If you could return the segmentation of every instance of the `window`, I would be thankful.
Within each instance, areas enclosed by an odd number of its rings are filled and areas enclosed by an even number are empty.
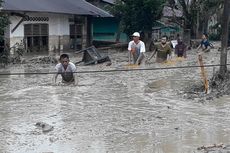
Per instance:
[[[81,24],[71,24],[70,27],[70,38],[71,46],[69,46],[73,49],[77,50],[81,50],[82,48],[82,43],[83,35],[82,37],[83,29],[83,25]]]
[[[48,29],[48,24],[25,24],[24,27],[24,34],[26,42],[27,49],[31,52],[36,51],[48,51],[48,38],[49,34]]]

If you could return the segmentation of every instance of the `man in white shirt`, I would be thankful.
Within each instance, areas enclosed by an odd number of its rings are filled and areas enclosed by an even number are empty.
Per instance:
[[[143,43],[140,39],[140,34],[138,32],[134,32],[132,36],[133,38],[133,40],[129,42],[128,46],[129,56],[129,64],[131,60],[130,57],[131,59],[131,55],[133,55],[133,64],[135,64],[140,65],[142,62],[145,56],[144,54],[146,49],[145,50],[145,46],[144,41]]]
[[[70,63],[69,56],[66,54],[62,54],[60,57],[60,63],[55,66],[55,68],[57,72],[54,76],[54,82],[56,85],[56,81],[59,74],[61,74],[62,78],[62,82],[65,83],[71,83],[73,82],[76,86],[78,82],[77,83],[76,71],[76,67],[71,61]]]

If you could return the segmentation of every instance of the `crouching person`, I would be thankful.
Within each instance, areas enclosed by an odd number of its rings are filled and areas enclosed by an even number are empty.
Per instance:
[[[61,74],[62,79],[62,83],[67,83],[69,84],[74,83],[74,85],[77,85],[78,84],[76,72],[76,65],[75,67],[74,63],[70,62],[69,57],[67,54],[62,54],[59,59],[60,63],[58,63],[55,67],[57,73],[54,76],[54,84],[56,84],[56,81],[59,74]]]

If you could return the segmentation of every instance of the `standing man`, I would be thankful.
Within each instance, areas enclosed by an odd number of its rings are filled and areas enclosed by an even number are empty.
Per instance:
[[[66,54],[62,54],[59,59],[60,63],[56,65],[55,70],[56,68],[57,73],[54,76],[54,82],[56,85],[56,81],[59,74],[61,74],[62,78],[62,83],[74,83],[74,85],[77,85],[78,81],[77,82],[76,71],[76,67],[71,61],[70,63],[69,56]]]
[[[145,46],[144,41],[143,43],[140,39],[140,34],[138,32],[134,32],[132,36],[133,38],[133,40],[129,42],[128,46],[129,56],[129,64],[131,60],[131,54],[133,57],[133,64],[135,64],[140,65],[142,62],[145,56],[144,54],[146,49],[145,50]]]
[[[156,61],[157,62],[162,63],[160,62],[164,62],[172,58],[171,57],[172,50],[169,44],[167,44],[167,37],[165,36],[164,35],[161,39],[161,43],[156,45],[154,51],[148,60],[148,61],[157,54]]]

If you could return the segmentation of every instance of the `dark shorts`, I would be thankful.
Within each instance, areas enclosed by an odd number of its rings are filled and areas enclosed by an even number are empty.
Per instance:
[[[135,64],[138,58],[139,54],[137,52],[133,52],[135,53],[132,53],[133,57],[133,64]]]
[[[177,56],[179,57],[183,57],[184,56],[183,53],[178,53]]]

